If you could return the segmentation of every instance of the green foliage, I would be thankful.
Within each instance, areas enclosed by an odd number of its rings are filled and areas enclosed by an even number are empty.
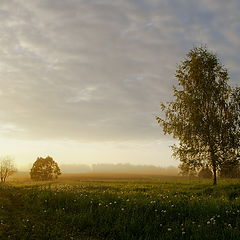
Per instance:
[[[0,216],[1,220],[0,229],[0,239],[43,240],[76,240],[83,239],[95,240],[103,239],[108,240],[117,239],[121,240],[130,239],[154,240],[167,239],[190,239],[194,240],[201,239],[226,239],[231,240],[240,239],[240,197],[239,184],[233,181],[225,182],[216,187],[209,187],[207,180],[189,182],[188,180],[167,179],[163,180],[124,180],[102,180],[100,181],[84,181],[72,183],[55,183],[49,188],[48,184],[39,186],[15,187],[0,187]]]
[[[157,121],[163,128],[164,134],[171,134],[179,140],[179,145],[173,146],[174,156],[180,159],[182,168],[191,170],[198,170],[203,166],[208,164],[212,168],[214,175],[214,184],[216,184],[216,173],[220,166],[229,159],[236,158],[236,151],[238,151],[239,139],[235,131],[239,122],[239,102],[236,101],[240,99],[239,90],[232,90],[227,83],[229,79],[227,71],[219,61],[215,54],[211,53],[204,47],[195,47],[188,53],[186,58],[178,67],[176,74],[179,86],[173,89],[175,100],[166,104],[162,104],[161,108],[165,115],[165,118],[157,117]]]
[[[50,157],[49,156],[45,158],[43,158],[39,157],[34,163],[31,169],[30,174],[32,180],[38,181],[42,181],[56,179],[61,173],[57,163]]]

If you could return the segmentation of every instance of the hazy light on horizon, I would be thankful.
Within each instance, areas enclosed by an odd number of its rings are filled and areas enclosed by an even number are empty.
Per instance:
[[[15,161],[19,170],[27,170],[31,167],[33,162],[39,157],[51,156],[60,164],[86,164],[90,165],[100,163],[128,163],[138,165],[152,165],[166,167],[171,165],[175,166],[177,162],[170,157],[170,152],[166,155],[166,149],[170,150],[168,146],[172,145],[173,141],[162,142],[158,141],[150,143],[139,144],[128,142],[117,144],[113,142],[97,143],[82,143],[70,141],[35,141],[13,140],[0,139],[0,143],[4,151],[1,152],[1,155],[9,155],[15,145],[13,154],[9,156],[15,158]],[[26,149],[32,149],[30,151]],[[146,161],[147,158],[150,161]]]

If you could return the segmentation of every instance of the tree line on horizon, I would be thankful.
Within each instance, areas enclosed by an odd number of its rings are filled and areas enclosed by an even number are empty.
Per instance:
[[[69,173],[66,169],[67,165],[72,167],[76,170],[74,173],[98,173],[109,174],[107,173],[116,174],[146,174],[168,176],[175,176],[179,175],[184,176],[204,178],[212,178],[212,173],[211,169],[207,166],[202,168],[198,171],[192,171],[187,174],[184,172],[179,173],[178,168],[173,166],[165,167],[159,167],[151,165],[133,165],[129,163],[110,164],[102,163],[93,164],[91,169],[89,165],[83,164],[66,164],[61,166],[64,173]],[[48,156],[46,158],[38,157],[31,167],[30,172],[30,178],[34,181],[51,181],[57,179],[62,173],[56,161],[54,161],[52,157]],[[13,162],[13,158],[7,156],[0,158],[0,182],[2,183],[6,182],[7,178],[13,174],[17,172]],[[221,174],[221,177],[226,178],[236,178],[240,177],[239,174],[234,174],[231,170],[231,173]],[[83,167],[88,172],[81,172],[78,170],[82,170]]]

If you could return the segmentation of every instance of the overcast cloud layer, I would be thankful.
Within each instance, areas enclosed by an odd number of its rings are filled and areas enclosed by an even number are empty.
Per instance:
[[[240,0],[203,0],[199,1],[177,0],[170,1],[160,0],[50,0],[0,0],[0,55],[0,132],[2,137],[21,139],[66,139],[89,142],[102,141],[139,141],[146,140],[153,141],[163,136],[153,117],[159,114],[159,103],[171,99],[172,86],[175,82],[174,75],[177,63],[183,60],[184,56],[194,45],[207,44],[210,50],[217,53],[231,74],[232,84],[236,84],[240,78],[240,59],[239,55],[240,43]]]

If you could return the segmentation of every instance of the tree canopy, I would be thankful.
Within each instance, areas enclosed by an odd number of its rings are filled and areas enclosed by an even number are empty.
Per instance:
[[[206,165],[210,166],[213,172],[213,183],[217,184],[217,170],[221,168],[221,165],[231,159],[237,159],[237,154],[239,147],[239,103],[240,95],[238,89],[232,89],[228,84],[229,77],[227,69],[222,65],[216,55],[208,51],[207,47],[194,47],[186,56],[184,60],[178,67],[176,71],[176,77],[178,81],[178,86],[173,88],[174,101],[160,105],[165,117],[157,117],[157,121],[163,128],[164,134],[171,134],[179,140],[179,144],[173,146],[173,155],[181,161],[180,168],[192,170],[198,169]]]
[[[60,169],[57,163],[49,156],[45,158],[40,157],[35,161],[30,171],[31,180],[32,179],[38,181],[42,181],[56,179],[61,173]]]

